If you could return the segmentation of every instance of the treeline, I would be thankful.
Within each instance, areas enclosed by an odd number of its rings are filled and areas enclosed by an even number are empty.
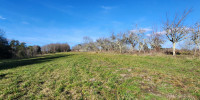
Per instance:
[[[173,55],[176,55],[176,44],[182,42],[184,42],[181,47],[186,48],[184,47],[188,47],[187,50],[194,51],[194,54],[197,54],[198,48],[200,51],[200,25],[198,22],[193,25],[189,25],[193,27],[190,27],[184,23],[185,20],[187,16],[191,13],[191,9],[189,9],[184,11],[181,15],[176,14],[174,17],[166,17],[166,19],[162,26],[162,27],[161,31],[157,31],[157,30],[156,26],[151,29],[151,33],[148,33],[148,30],[140,28],[137,27],[137,24],[135,29],[125,32],[115,33],[111,33],[113,34],[109,36],[111,37],[95,39],[97,40],[93,41],[90,37],[84,37],[84,42],[73,47],[72,51],[98,51],[113,52],[126,53],[139,52],[137,53],[146,52],[159,52],[161,49],[167,53],[172,52]],[[170,48],[162,48],[163,44],[168,41],[171,42],[173,48],[169,51]]]
[[[39,46],[26,46],[26,43],[22,42],[21,44],[18,40],[10,40],[12,41],[8,42],[10,47],[11,52],[9,53],[11,53],[11,57],[9,58],[23,58],[36,56],[37,54],[41,54],[41,47]]]
[[[70,51],[70,46],[66,43],[51,43],[53,44],[49,44],[42,47],[42,52],[45,53],[51,53],[62,52],[66,52]]]
[[[35,56],[39,54],[42,54],[41,49],[41,47],[36,45],[37,46],[26,46],[26,43],[22,42],[22,43],[17,40],[13,40],[9,41],[4,37],[1,34],[0,41],[0,56],[1,60],[3,58],[24,58],[31,57]]]
[[[41,47],[37,45],[31,46],[27,46],[25,42],[19,42],[18,40],[14,40],[8,41],[9,40],[4,37],[5,32],[1,29],[0,30],[0,59],[7,58],[24,58],[33,57],[37,55],[45,54],[49,53],[64,52],[70,51],[70,46],[66,43],[61,44],[59,43],[53,44],[49,44]]]
[[[162,44],[165,42],[162,35],[158,33],[154,32],[149,36],[144,36],[147,35],[143,33],[147,32],[143,29],[137,29],[139,30],[134,30],[122,33],[116,33],[118,34],[112,33],[110,37],[106,38],[99,38],[94,41],[91,38],[87,37],[83,37],[84,43],[80,44],[77,45],[72,48],[73,51],[92,51],[109,52],[113,52],[126,53],[130,53],[139,52],[137,53],[144,52],[148,52],[151,50],[158,51],[162,48]]]

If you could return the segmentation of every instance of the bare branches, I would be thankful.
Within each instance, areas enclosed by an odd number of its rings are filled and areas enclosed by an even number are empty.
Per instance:
[[[148,40],[151,47],[152,48],[156,50],[157,51],[159,51],[161,47],[162,43],[163,45],[165,41],[164,40],[162,34],[161,34],[157,32],[157,28],[153,28],[152,33],[149,37]]]
[[[1,29],[0,30],[0,37],[3,37],[5,33],[5,31]]]
[[[198,46],[200,51],[200,26],[198,22],[197,22],[191,30],[192,30],[191,39],[193,42],[195,46],[195,53],[196,55],[197,48]]]
[[[189,10],[185,10],[182,15],[183,16],[179,16],[176,14],[173,20],[170,20],[168,17],[164,25],[164,29],[166,32],[166,37],[169,38],[167,39],[173,43],[173,55],[175,55],[175,45],[176,43],[181,41],[185,39],[186,39],[186,35],[189,33],[189,29],[185,26],[184,26],[183,22],[184,24],[184,20],[192,10],[190,8]]]
[[[196,44],[200,43],[200,31],[199,27],[200,27],[199,23],[196,23],[194,27],[192,29],[192,33],[191,40]]]
[[[122,53],[122,49],[127,40],[126,34],[121,32],[117,34],[116,35],[112,34],[111,39],[115,42],[119,49],[120,53]]]
[[[52,43],[44,46],[42,46],[42,49],[41,47],[43,53],[51,53],[62,52],[66,52],[70,50],[70,46],[66,43]]]
[[[136,30],[137,31],[129,31],[127,35],[127,41],[130,45],[131,43],[132,48],[134,49],[137,44],[138,44],[139,40],[139,35],[140,31]]]
[[[174,43],[179,42],[188,34],[188,29],[187,27],[183,25],[184,21],[184,20],[192,10],[190,8],[189,10],[185,10],[182,15],[183,16],[178,16],[177,13],[172,21],[168,20],[170,19],[168,17],[164,25],[164,29],[167,33],[166,35],[169,40]]]

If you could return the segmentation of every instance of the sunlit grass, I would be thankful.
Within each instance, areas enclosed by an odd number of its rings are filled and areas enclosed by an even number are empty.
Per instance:
[[[130,99],[132,98],[145,99],[196,99],[200,98],[200,60],[196,59],[188,59],[176,58],[165,56],[145,56],[119,55],[107,54],[85,53],[75,53],[62,53],[44,56],[30,59],[18,60],[2,60],[0,64],[1,69],[0,72],[0,98],[3,99]]]

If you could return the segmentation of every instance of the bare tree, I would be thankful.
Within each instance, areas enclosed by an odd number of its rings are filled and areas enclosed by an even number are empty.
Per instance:
[[[90,37],[83,37],[84,44],[83,45],[84,48],[82,49],[85,49],[87,51],[96,51],[97,50],[97,46],[96,45]]]
[[[148,41],[152,49],[156,49],[154,50],[159,51],[161,47],[162,43],[163,45],[165,41],[164,40],[161,32],[157,32],[157,30],[158,29],[154,28],[153,27],[152,34],[150,34],[149,38],[148,36]]]
[[[74,51],[80,51],[82,48],[82,44],[77,44],[79,45],[75,45],[72,49]]]
[[[89,43],[94,41],[89,37],[85,36],[84,38],[83,36],[83,42],[85,43]]]
[[[184,51],[190,51],[194,49],[194,42],[189,38],[188,38],[184,40],[179,44],[180,49]]]
[[[134,49],[136,45],[137,45],[139,41],[139,37],[137,31],[130,31],[128,32],[127,41],[130,45],[131,43],[132,48]]]
[[[70,51],[70,46],[66,43],[53,43],[43,46],[42,47],[42,48],[36,46],[35,48],[34,46],[35,52],[40,52],[41,49],[43,53],[52,53],[61,52],[65,52]]]
[[[97,46],[99,46],[100,53],[102,50],[103,48],[104,50],[104,41],[103,40],[105,39],[102,38],[100,38],[96,40]]]
[[[138,43],[139,41],[139,46],[138,50],[139,48],[139,53],[143,50],[145,52],[144,46],[145,44],[145,49],[147,44],[147,39],[145,38],[145,34],[143,34],[147,31],[144,29],[140,29],[139,32],[138,36],[139,38]]]
[[[167,18],[166,22],[164,24],[164,30],[166,31],[166,35],[169,41],[171,41],[173,44],[173,56],[177,55],[175,53],[176,42],[177,43],[185,39],[187,37],[185,37],[189,32],[188,28],[183,24],[184,20],[188,15],[191,11],[191,9],[188,10],[185,10],[181,16],[179,16],[176,14],[173,20],[169,20],[169,18]]]
[[[99,48],[100,52],[103,50],[107,51],[111,49],[111,43],[108,38],[100,38],[96,40],[97,45]]]
[[[199,52],[200,50],[200,28],[199,30],[200,26],[199,23],[196,23],[194,29],[193,27],[192,32],[191,39],[195,45],[195,53],[193,54],[196,54],[197,48],[198,46],[199,48]]]
[[[126,35],[125,33],[121,33],[121,32],[117,34],[115,35],[116,34],[112,34],[111,38],[114,42],[115,40],[115,42],[119,49],[120,53],[122,53],[122,48],[123,48],[125,43],[126,43],[127,40]]]
[[[146,39],[144,38],[145,39],[141,39],[143,40],[139,42],[139,54],[142,50],[145,54],[145,51],[149,50],[148,49],[148,45]]]

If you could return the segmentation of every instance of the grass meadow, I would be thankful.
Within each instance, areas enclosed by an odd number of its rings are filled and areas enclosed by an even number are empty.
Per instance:
[[[148,56],[126,55],[115,54],[93,53],[88,53],[70,52],[68,53],[59,53],[46,55],[34,58],[24,59],[0,60],[0,99],[70,99],[87,99],[91,100],[96,99],[161,99],[163,100],[168,99],[200,99],[200,59],[197,59],[167,56]]]

